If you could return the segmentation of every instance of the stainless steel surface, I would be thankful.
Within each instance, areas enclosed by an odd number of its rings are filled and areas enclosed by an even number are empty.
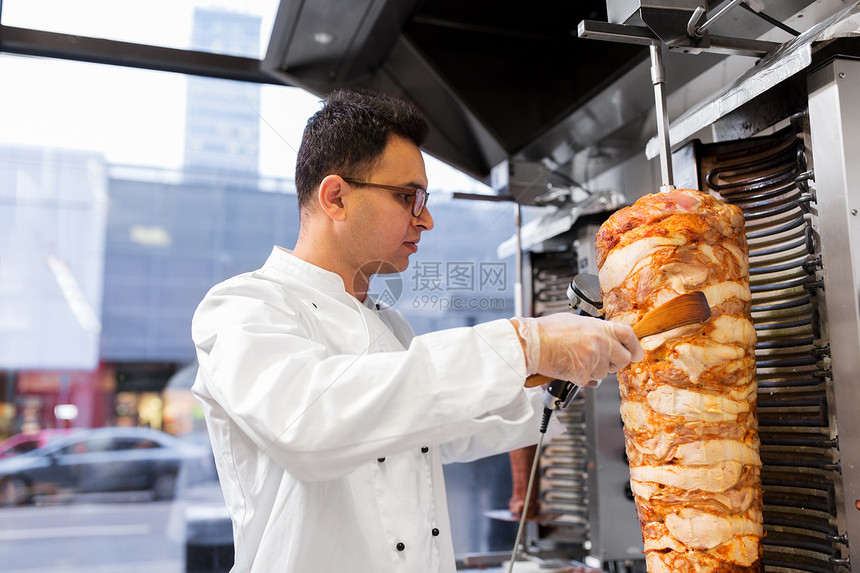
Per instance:
[[[815,187],[821,224],[819,230],[822,255],[825,261],[824,280],[828,320],[823,327],[830,339],[835,398],[834,413],[838,427],[843,478],[844,498],[840,500],[845,521],[844,527],[853,542],[850,548],[850,557],[855,566],[860,563],[860,512],[856,504],[860,497],[860,394],[858,390],[860,367],[860,306],[857,301],[860,284],[860,193],[860,165],[857,160],[860,155],[860,111],[856,103],[860,97],[860,62],[846,59],[837,59],[809,76],[809,117],[815,173]]]
[[[707,2],[703,0],[641,0],[634,2],[627,0],[607,0],[607,14],[609,22],[628,25],[644,23],[665,43],[671,45],[690,45],[699,38],[693,38],[687,35],[688,24],[692,21],[695,25],[707,9]]]
[[[607,18],[609,22],[617,24],[627,24],[638,19],[638,10],[641,4],[640,0],[607,0],[606,4],[607,8]]]
[[[565,540],[577,543],[584,543],[588,538],[588,525],[589,521],[588,504],[589,491],[586,484],[587,466],[587,447],[585,435],[585,422],[582,396],[572,399],[570,406],[556,414],[561,422],[568,428],[568,432],[552,440],[540,450],[540,485],[537,489],[541,505],[541,522],[546,525],[558,527],[553,533],[556,540]]]
[[[709,39],[706,32],[696,37],[687,36],[687,30],[689,23],[697,14],[701,14],[704,2],[700,0],[642,0],[639,12],[639,18],[666,44],[670,46],[685,47],[707,46]]]
[[[654,117],[654,102],[647,98],[635,97],[649,80],[649,61],[641,61],[515,155],[536,162],[548,156],[577,178],[597,188],[622,188],[631,202],[646,193],[653,192],[659,185],[657,174],[647,162],[658,155],[656,148],[643,158],[642,150],[657,132]],[[671,48],[664,56],[668,79],[667,90],[670,121],[674,120],[703,101],[707,101],[724,90],[755,64],[754,60],[740,56],[727,57],[714,53],[714,37],[726,42],[728,38],[768,41],[784,41],[790,38],[784,34],[768,33],[773,27],[743,10],[716,23],[710,31],[712,42],[711,51],[692,56]],[[843,8],[845,4],[838,0],[785,0],[765,6],[768,14],[801,30]],[[644,31],[638,43],[646,47],[657,37],[643,26],[624,26],[587,20],[580,25],[586,35],[607,29],[620,37],[635,27]],[[709,141],[705,126],[710,126],[719,115],[713,108],[706,111],[711,114],[711,120],[703,121],[699,131],[691,134]],[[769,43],[759,51],[772,50],[774,43]],[[802,19],[794,19],[799,12],[805,15]],[[673,139],[676,148],[680,140]]]
[[[573,278],[573,283],[580,294],[585,297],[588,302],[598,307],[602,305],[602,295],[599,283],[599,279],[597,275],[589,273],[580,272]]]
[[[263,66],[265,70],[278,70],[301,77],[303,83],[334,82],[342,85],[361,74],[370,73],[384,62],[400,33],[401,28],[417,4],[417,0],[384,1],[364,0],[333,0],[326,2],[300,0],[280,2],[274,28]],[[327,33],[326,41],[317,40],[319,33]]]
[[[588,20],[582,20],[577,27],[577,32],[579,39],[600,40],[632,44],[637,45],[648,46],[660,41],[659,37],[647,27],[627,25]]]
[[[648,28],[641,26],[623,25],[589,20],[585,20],[579,23],[577,30],[578,36],[583,39],[602,40],[637,45],[649,45],[661,41],[660,37]],[[677,45],[668,46],[670,50],[699,54],[703,52],[726,55],[740,55],[754,57],[761,57],[779,48],[780,44],[774,42],[742,38],[738,38],[716,35],[710,35],[707,44],[693,46]]]
[[[541,546],[533,544],[532,554],[538,557],[555,552],[560,544],[564,544],[572,553],[567,557],[582,557],[585,553],[584,545],[588,539],[589,520],[587,474],[587,449],[585,436],[584,401],[581,396],[572,399],[568,407],[555,413],[568,432],[545,443],[538,453],[540,467],[538,484],[534,491],[540,500]],[[528,253],[533,316],[539,316],[561,312],[570,312],[567,288],[577,271],[577,253],[569,244],[567,249],[543,253]]]
[[[687,36],[692,37],[701,36],[697,34],[698,28],[698,23],[701,19],[706,13],[706,9],[701,6],[697,6],[692,14],[689,19],[686,28],[686,32]]]
[[[678,144],[737,108],[809,66],[812,61],[812,43],[821,39],[830,27],[857,13],[860,2],[852,1],[846,7],[811,28],[764,58],[745,74],[706,100],[691,108],[670,124],[670,145]],[[658,138],[651,138],[646,145],[646,156],[650,159],[658,156],[660,143]]]
[[[732,9],[739,5],[744,0],[731,0],[714,14],[712,16],[708,16],[707,20],[702,24],[694,28],[694,35],[699,37],[711,27],[712,27],[714,23],[727,14]],[[689,30],[690,26],[688,25],[687,29]]]
[[[522,249],[527,250],[539,249],[542,244],[570,230],[583,216],[614,210],[622,206],[625,202],[625,195],[613,190],[595,192],[579,203],[564,205],[560,207],[549,209],[524,225],[521,230],[521,243]],[[497,249],[497,257],[505,258],[513,254],[516,247],[516,237],[511,237],[500,245]]]

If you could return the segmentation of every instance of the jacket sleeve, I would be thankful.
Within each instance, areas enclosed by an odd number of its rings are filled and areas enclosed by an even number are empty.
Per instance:
[[[503,408],[504,412],[497,412],[495,416],[488,417],[486,425],[473,434],[442,445],[441,454],[442,463],[467,462],[537,443],[540,435],[539,429],[541,425],[543,416],[542,389],[538,388],[525,389],[522,400],[516,400]],[[557,416],[551,416],[544,440],[549,440],[566,431],[563,425],[557,420]],[[522,412],[519,417],[517,411]]]
[[[430,444],[442,444],[489,430],[491,426],[520,424],[536,414],[522,385],[526,375],[523,353],[512,324],[504,319],[472,327],[450,329],[415,337],[407,350],[372,354],[335,354],[310,336],[298,305],[285,304],[283,291],[275,285],[252,287],[241,281],[228,282],[210,291],[196,312],[191,328],[200,367],[195,391],[202,400],[210,400],[254,444],[300,480],[329,480],[346,474],[371,459]],[[202,379],[204,395],[198,386]]]

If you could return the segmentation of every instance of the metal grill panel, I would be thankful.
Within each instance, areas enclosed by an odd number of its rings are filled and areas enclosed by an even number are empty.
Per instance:
[[[803,131],[805,123],[803,116],[792,118],[792,126],[772,136],[702,146],[700,156],[701,189],[743,209],[748,239],[752,300],[751,309],[757,335],[758,414],[761,448],[765,536],[763,561],[767,572],[806,571],[817,573],[842,571],[842,552],[847,539],[839,535],[837,516],[841,477],[838,442],[831,415],[832,383],[829,368],[829,348],[821,333],[821,258],[816,239],[816,220],[809,206],[815,199],[807,184],[813,176],[807,170]]]

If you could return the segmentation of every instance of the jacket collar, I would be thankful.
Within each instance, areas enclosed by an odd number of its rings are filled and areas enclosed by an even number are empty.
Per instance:
[[[351,295],[346,292],[342,278],[337,274],[312,264],[295,256],[291,250],[275,246],[263,267],[263,272],[270,271],[283,276],[299,277],[319,288],[340,295],[347,296],[354,299]],[[374,298],[368,294],[364,302],[358,302],[371,310],[380,310]]]
[[[263,269],[294,278],[298,277],[321,289],[337,292],[346,292],[342,278],[337,274],[312,264],[295,256],[292,251],[281,247],[275,246],[264,265]]]

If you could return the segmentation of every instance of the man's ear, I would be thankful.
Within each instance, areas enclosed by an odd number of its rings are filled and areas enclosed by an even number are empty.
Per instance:
[[[348,191],[347,187],[343,180],[337,175],[328,175],[323,179],[318,188],[318,201],[321,208],[333,221],[342,221],[345,217],[345,208],[343,198]]]

